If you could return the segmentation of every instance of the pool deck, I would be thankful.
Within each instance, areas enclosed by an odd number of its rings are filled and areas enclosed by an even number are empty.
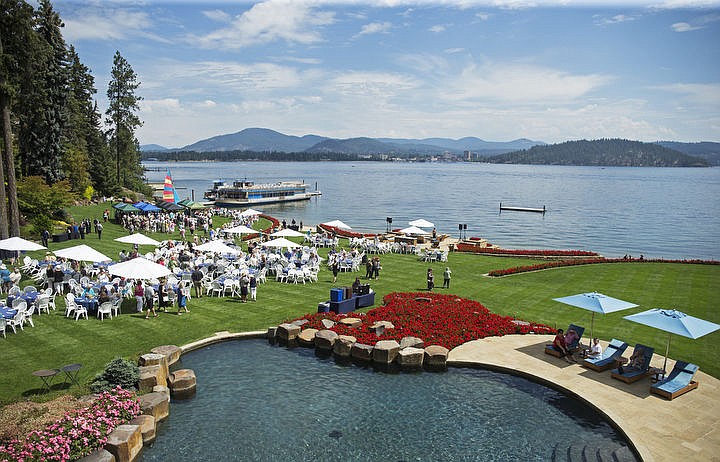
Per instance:
[[[720,381],[700,371],[694,376],[700,387],[671,401],[650,393],[650,378],[644,378],[633,384],[627,384],[611,378],[610,371],[596,372],[544,353],[544,346],[552,342],[553,336],[541,335],[508,335],[472,341],[455,348],[449,353],[448,366],[479,366],[529,376],[578,396],[603,413],[623,431],[644,461],[720,461]],[[656,354],[653,358],[651,366],[662,367],[664,356]],[[668,373],[675,362],[668,358]],[[601,342],[605,348],[608,342]]]

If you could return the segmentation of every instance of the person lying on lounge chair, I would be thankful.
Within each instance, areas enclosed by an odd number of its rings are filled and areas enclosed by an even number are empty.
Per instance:
[[[645,352],[643,348],[638,346],[633,352],[626,366],[618,365],[618,370],[622,375],[626,369],[636,369],[638,370],[643,369],[645,360]]]
[[[574,362],[574,360],[571,353],[567,347],[566,338],[568,337],[564,333],[563,329],[558,329],[557,333],[553,341],[553,347],[559,351],[560,351],[562,357],[568,362]],[[568,333],[572,330],[571,328]]]

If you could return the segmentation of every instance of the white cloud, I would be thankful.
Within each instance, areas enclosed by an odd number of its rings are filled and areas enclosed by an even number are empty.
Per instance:
[[[290,43],[313,44],[323,40],[321,35],[317,28],[334,23],[334,12],[320,11],[306,3],[289,0],[269,0],[265,2],[255,4],[247,11],[233,19],[228,27],[216,30],[203,36],[188,36],[188,42],[207,48],[239,49],[245,47],[276,41],[285,41]]]
[[[686,32],[696,30],[702,28],[697,26],[692,26],[689,24],[685,22],[678,22],[680,23],[676,23],[672,24],[671,28],[676,32]]]
[[[180,101],[176,98],[165,98],[161,99],[154,99],[156,100],[148,99],[142,100],[140,103],[141,112],[146,113],[166,113],[172,111],[177,111],[181,109]]]
[[[217,106],[217,104],[215,101],[211,100],[206,100],[202,102],[197,104],[198,107],[203,108],[213,108]]]
[[[392,28],[392,24],[389,22],[373,22],[375,23],[370,23],[362,26],[361,30],[356,36],[368,35],[372,34],[383,33],[387,33]]]
[[[63,17],[64,27],[63,36],[67,41],[72,42],[83,40],[118,40],[135,38],[139,36],[165,42],[168,41],[146,31],[152,28],[153,24],[147,12],[122,9],[86,7],[67,13]]]
[[[597,25],[609,25],[622,23],[636,20],[638,16],[632,15],[619,14],[611,17],[607,17],[599,15],[595,17]]]
[[[597,74],[579,75],[556,69],[527,65],[492,63],[480,67],[473,65],[466,67],[454,81],[449,83],[446,94],[449,99],[469,101],[502,101],[508,103],[535,104],[550,101],[568,101],[585,96],[594,90],[609,83],[611,77]]]
[[[466,48],[449,48],[444,50],[444,53],[449,54],[453,54],[460,53],[466,50],[464,49]]]
[[[434,33],[438,33],[443,32],[446,30],[446,26],[444,25],[434,25],[429,28],[429,31]]]
[[[374,72],[347,72],[332,79],[326,91],[335,92],[343,95],[362,96],[367,96],[375,98],[386,98],[394,96],[402,92],[415,88],[418,84],[412,77],[404,75],[392,73]]]
[[[720,108],[720,83],[702,84],[677,83],[675,84],[655,87],[655,88],[680,95],[685,102],[701,105],[706,105],[712,108]]]
[[[229,14],[221,10],[217,9],[213,10],[202,11],[203,15],[210,19],[218,22],[222,22],[226,23],[230,22],[232,18]]]

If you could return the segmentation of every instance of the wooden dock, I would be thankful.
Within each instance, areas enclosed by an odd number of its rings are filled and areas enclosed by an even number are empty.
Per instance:
[[[509,206],[503,206],[502,201],[500,204],[500,212],[505,211],[514,211],[529,212],[540,213],[545,214],[546,210],[546,206],[545,208],[544,204],[542,208],[519,207]]]

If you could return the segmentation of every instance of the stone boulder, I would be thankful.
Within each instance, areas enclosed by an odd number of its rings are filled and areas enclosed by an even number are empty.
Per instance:
[[[298,336],[298,342],[301,346],[305,347],[309,347],[311,348],[315,346],[314,339],[315,341],[315,336],[318,330],[313,328],[309,328],[302,330]]]
[[[152,392],[162,393],[167,395],[169,398],[170,392],[170,391],[168,387],[164,385],[157,385],[153,387]]]
[[[326,329],[329,329],[335,326],[336,323],[330,319],[325,318],[321,320],[321,322]]]
[[[400,342],[400,348],[401,350],[408,347],[411,347],[423,349],[424,347],[424,341],[419,338],[411,336],[407,336],[402,338]]]
[[[156,425],[154,417],[150,415],[144,415],[144,414],[136,417],[129,422],[130,425],[139,425],[141,432],[144,445],[145,444],[150,444],[155,440],[156,436]]]
[[[372,360],[372,356],[373,346],[365,344],[357,343],[353,343],[351,350],[351,357],[356,360],[368,362]]]
[[[139,368],[140,376],[138,384],[138,387],[141,392],[147,392],[152,390],[155,385],[166,385],[168,378],[167,372],[168,368],[164,365],[157,364],[159,365],[141,366]]]
[[[356,337],[345,335],[339,335],[333,346],[333,354],[338,357],[344,358],[348,358],[351,356],[351,352],[352,348],[356,341]]]
[[[285,323],[278,326],[277,333],[277,337],[282,340],[287,341],[293,340],[297,339],[298,335],[299,335],[301,330],[300,326],[295,325],[287,323]]]
[[[381,327],[387,329],[393,329],[396,327],[389,321],[377,321],[371,325],[369,329],[376,329]]]
[[[143,440],[140,426],[125,424],[116,427],[108,437],[105,445],[105,449],[112,454],[117,462],[132,462],[138,457],[143,447]]]
[[[192,397],[196,391],[196,377],[193,370],[189,369],[180,369],[172,373],[169,380],[169,386],[172,398],[180,400]]]
[[[325,351],[329,351],[333,350],[333,347],[339,336],[335,331],[324,329],[319,331],[315,335],[314,343],[316,348]]]
[[[116,462],[115,456],[111,453],[104,449],[99,449],[94,451],[90,454],[78,460],[78,462]]]
[[[427,347],[426,346],[425,350],[424,364],[427,369],[434,370],[445,370],[447,366],[447,359],[449,351],[447,348],[437,345],[431,345]]]
[[[290,324],[295,325],[301,327],[310,321],[306,319],[297,319],[299,320],[295,320]]]
[[[165,345],[163,346],[156,347],[150,350],[153,353],[164,355],[166,357],[168,366],[172,365],[177,362],[180,358],[182,351],[180,348],[174,345]]]
[[[397,356],[399,349],[399,345],[397,341],[393,340],[381,340],[376,343],[372,352],[372,357],[374,362],[384,364],[389,364],[393,362]]]
[[[418,348],[410,346],[409,347],[401,348],[398,353],[396,360],[402,369],[417,369],[422,368],[425,352],[423,348]]]
[[[169,407],[170,399],[170,395],[165,393],[155,392],[139,395],[138,399],[141,411],[142,414],[154,416],[156,422],[159,422],[168,417],[170,409]]]
[[[362,324],[362,320],[358,318],[350,317],[346,318],[344,318],[339,321],[340,323],[345,325],[351,328],[357,328],[361,326]]]

